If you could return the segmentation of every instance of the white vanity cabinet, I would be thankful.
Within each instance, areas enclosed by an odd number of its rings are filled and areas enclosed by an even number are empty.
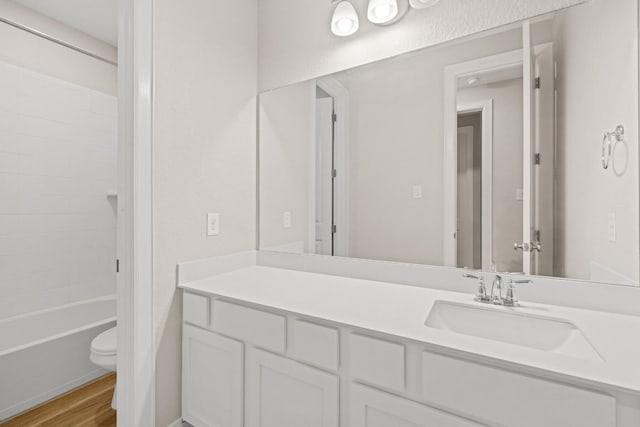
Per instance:
[[[184,323],[183,328],[182,408],[183,418],[195,426],[218,427],[243,427],[243,347],[242,343]]]
[[[257,349],[248,349],[246,356],[246,390],[245,394],[246,410],[246,427],[283,427],[287,426],[322,427],[339,427],[339,380],[336,376],[302,364],[292,360]]]
[[[566,427],[636,427],[640,416],[635,399],[632,408],[621,406],[617,396],[519,372],[460,359],[430,351],[426,344],[324,320],[216,296],[192,295],[185,294],[183,333],[183,419],[195,426],[228,427]]]
[[[352,384],[350,388],[350,418],[349,427],[356,427],[478,427],[482,425],[448,413],[396,396],[357,384]]]

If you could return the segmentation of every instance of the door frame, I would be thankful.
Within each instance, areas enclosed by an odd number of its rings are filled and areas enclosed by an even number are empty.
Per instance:
[[[502,53],[447,66],[444,70],[444,157],[443,165],[444,185],[443,204],[444,208],[443,229],[443,266],[456,268],[457,262],[457,241],[456,237],[457,223],[457,117],[458,113],[457,92],[457,82],[459,78],[475,76],[519,65],[523,63],[522,49]],[[485,186],[484,175],[483,177],[483,192]],[[486,240],[483,236],[483,248]],[[485,171],[483,163],[483,176]],[[485,262],[483,256],[483,268]]]
[[[333,237],[334,256],[346,257],[349,253],[349,214],[348,195],[349,191],[348,148],[348,110],[349,94],[347,89],[336,79],[330,76],[317,79],[313,87],[313,108],[312,112],[313,134],[310,152],[310,167],[313,178],[309,184],[310,194],[315,194],[315,176],[316,146],[315,123],[316,118],[315,105],[315,91],[317,85],[334,99],[334,111],[338,119],[334,124],[334,167],[336,171],[333,194],[333,221],[338,231]],[[309,248],[313,248],[315,244],[315,197],[309,197]]]
[[[154,0],[118,0],[118,214],[117,251],[119,270],[117,277],[117,374],[117,423],[121,426],[155,426],[155,352],[153,235],[154,227],[153,206],[154,202],[153,161],[154,38],[153,34]]]
[[[485,271],[490,271],[493,258],[493,185],[493,112],[494,104],[493,99],[489,98],[483,100],[461,104],[457,108],[457,114],[464,113],[472,113],[481,112],[482,132],[481,138],[482,140],[481,154],[482,200],[481,204],[482,208],[481,222],[482,226],[482,269]],[[456,198],[456,218],[457,216],[457,197]],[[457,195],[457,179],[455,189]],[[445,188],[445,193],[451,189]],[[457,145],[456,147],[456,160],[457,158]]]

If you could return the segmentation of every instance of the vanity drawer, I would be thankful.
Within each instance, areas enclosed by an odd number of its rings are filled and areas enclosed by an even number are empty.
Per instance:
[[[405,392],[405,349],[404,345],[366,336],[355,334],[349,335],[349,368],[352,376],[367,383],[400,392]]]
[[[283,316],[254,309],[219,300],[214,300],[212,311],[212,328],[221,333],[254,344],[259,347],[283,353],[286,346],[286,318]]]
[[[339,364],[339,330],[331,327],[323,326],[299,319],[290,322],[289,348],[290,354],[293,358],[301,361],[310,363],[334,371],[338,370]]]
[[[422,353],[422,392],[424,400],[450,410],[458,411],[476,417],[512,427],[569,426],[592,427],[616,427],[616,403],[614,397],[578,388],[507,371],[500,369],[427,352]]]
[[[184,292],[183,297],[183,320],[188,323],[205,328],[209,327],[209,298],[205,296]]]

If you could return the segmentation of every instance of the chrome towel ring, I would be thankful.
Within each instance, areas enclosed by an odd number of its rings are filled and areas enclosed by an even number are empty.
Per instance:
[[[602,165],[605,170],[609,168],[614,143],[623,142],[625,130],[623,125],[618,125],[614,132],[606,132],[603,139],[602,144],[602,152],[601,156],[602,160]],[[613,138],[614,142],[611,142]]]

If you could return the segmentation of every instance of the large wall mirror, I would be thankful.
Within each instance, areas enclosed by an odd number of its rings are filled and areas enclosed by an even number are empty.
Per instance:
[[[259,107],[260,249],[372,259],[548,276],[638,286],[640,268],[638,114],[638,2],[634,0],[596,0],[512,25],[260,94]]]

